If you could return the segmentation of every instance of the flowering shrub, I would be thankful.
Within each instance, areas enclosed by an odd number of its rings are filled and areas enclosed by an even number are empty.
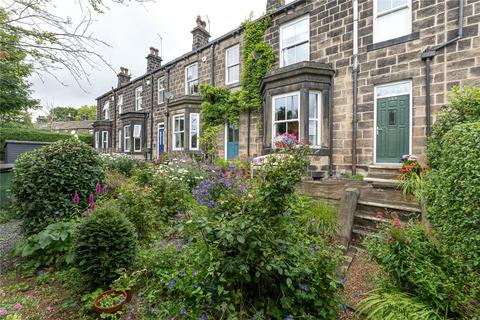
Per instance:
[[[161,164],[156,168],[157,173],[162,174],[172,180],[172,182],[181,184],[189,191],[194,189],[199,181],[203,180],[206,176],[205,170],[202,165],[190,158],[182,157],[184,158],[176,158],[170,159],[167,163]]]
[[[325,239],[305,231],[296,210],[299,201],[294,192],[295,183],[299,181],[306,164],[297,151],[284,156],[283,161],[271,160],[262,168],[257,180],[244,184],[240,178],[226,179],[218,168],[212,172],[210,177],[200,183],[195,191],[195,197],[200,206],[186,213],[189,229],[182,239],[165,238],[153,243],[152,247],[141,254],[141,267],[151,271],[146,277],[142,296],[146,298],[145,312],[147,318],[189,317],[193,319],[222,318],[290,319],[295,316],[307,319],[330,319],[335,317],[337,305],[336,294],[337,283],[334,277],[338,260],[338,252],[330,247]]]
[[[406,158],[402,158],[402,166],[400,170],[400,177],[399,177],[402,189],[405,194],[414,194],[419,200],[421,197],[424,184],[424,178],[427,168],[423,168],[419,162],[415,157],[411,156],[407,156]]]
[[[87,284],[91,287],[107,287],[114,279],[118,278],[117,270],[124,268],[128,269],[133,263],[136,251],[136,244],[137,238],[134,227],[118,209],[110,206],[101,206],[93,212],[91,216],[83,220],[79,225],[74,243],[75,257],[75,261]]]
[[[292,148],[298,144],[298,140],[297,136],[287,133],[283,133],[285,134],[278,135],[274,137],[274,144],[276,148],[281,148],[279,149],[288,148]]]
[[[145,168],[148,164],[143,160],[134,158],[134,157],[124,154],[102,154],[101,156],[105,163],[107,170],[115,171],[120,173],[128,177],[132,176],[135,170],[139,168]]]
[[[19,218],[21,218],[24,232],[29,235],[42,231],[49,224],[79,216],[82,212],[78,207],[85,209],[89,205],[88,197],[98,182],[104,184],[103,162],[93,148],[77,140],[68,140],[60,141],[33,151],[22,154],[17,160],[11,185],[11,191],[15,199],[14,206]],[[75,193],[79,195],[80,201],[76,207],[72,200]]]

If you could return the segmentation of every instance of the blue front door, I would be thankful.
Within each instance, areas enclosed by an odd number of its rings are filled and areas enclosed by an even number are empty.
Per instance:
[[[160,125],[158,129],[158,156],[160,156],[164,151],[164,126],[162,125]]]
[[[228,125],[226,129],[226,139],[227,143],[226,144],[227,150],[226,154],[227,156],[227,160],[231,160],[236,159],[238,158],[239,150],[239,131],[238,127],[230,125]]]

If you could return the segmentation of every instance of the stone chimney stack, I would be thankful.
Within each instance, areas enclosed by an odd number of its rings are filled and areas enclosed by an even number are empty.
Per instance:
[[[162,59],[158,54],[159,52],[159,50],[153,47],[150,47],[150,52],[147,56],[146,58],[147,60],[147,73],[149,73],[161,67]]]
[[[129,75],[129,72],[127,68],[122,67],[120,68],[120,72],[117,76],[118,80],[117,87],[120,87],[128,83],[131,79],[131,75]]]
[[[206,29],[206,22],[202,20],[200,15],[198,15],[196,21],[196,26],[191,32],[193,35],[193,39],[192,50],[196,50],[208,44],[210,36],[209,32]]]
[[[285,5],[285,0],[267,0],[267,3],[266,8],[267,12],[273,10],[275,10]]]

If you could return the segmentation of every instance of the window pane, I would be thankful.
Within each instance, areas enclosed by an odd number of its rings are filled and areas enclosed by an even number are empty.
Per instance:
[[[296,49],[294,46],[293,48],[287,49],[284,50],[284,60],[283,62],[284,66],[291,65],[289,64],[294,64],[296,61]]]
[[[374,42],[386,41],[387,40],[392,39],[410,34],[412,32],[411,13],[410,9],[408,7],[376,18],[376,23],[374,31]]]
[[[295,57],[295,61],[290,63],[295,63],[303,61],[307,61],[310,59],[309,54],[309,43],[305,43],[301,45],[296,47],[295,50],[296,52]]]
[[[299,122],[297,121],[293,122],[288,122],[287,127],[287,131],[288,133],[294,135],[298,140],[299,134],[298,136],[299,130]]]
[[[133,137],[135,138],[139,138],[141,135],[141,127],[143,126],[139,125],[134,125],[134,130]]]
[[[283,47],[287,47],[295,44],[296,38],[296,29],[295,25],[291,25],[282,29],[282,45]]]
[[[391,0],[377,0],[377,11],[378,13],[382,13],[383,12],[391,9],[392,7],[392,5]]]
[[[136,138],[135,140],[134,138],[134,150],[137,151],[141,150],[141,140],[140,138]]]
[[[318,119],[318,94],[314,94],[312,93],[310,94],[309,95],[309,118],[312,119]]]
[[[180,131],[184,131],[184,119],[182,118],[180,118],[179,123],[179,129]]]
[[[275,132],[275,136],[283,134],[286,132],[287,124],[285,123],[279,123],[275,125],[276,129]]]
[[[310,37],[309,32],[309,18],[306,18],[306,19],[299,21],[296,25],[296,43],[307,41],[308,41]]]
[[[406,5],[408,4],[408,0],[393,0],[392,4],[392,8],[394,8]]]
[[[377,87],[377,98],[388,96],[396,95],[409,94],[410,92],[410,84],[411,83],[408,82],[404,83],[396,84],[385,86]]]
[[[318,128],[318,121],[314,120],[310,120],[309,123],[309,143],[312,145],[319,145],[317,138]]]
[[[296,95],[292,96],[290,96],[286,98],[287,100],[287,120],[296,119],[298,119],[298,96]]]
[[[275,120],[277,121],[286,119],[285,115],[286,111],[286,98],[279,98],[275,99]]]

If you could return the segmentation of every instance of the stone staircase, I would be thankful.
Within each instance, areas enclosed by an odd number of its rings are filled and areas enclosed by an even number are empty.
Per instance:
[[[375,234],[383,223],[393,223],[393,216],[397,216],[400,221],[405,223],[411,220],[421,220],[421,209],[414,197],[404,195],[401,190],[392,189],[392,188],[381,189],[373,185],[362,189],[355,211],[352,232],[352,245],[361,247],[363,239],[368,235]]]

